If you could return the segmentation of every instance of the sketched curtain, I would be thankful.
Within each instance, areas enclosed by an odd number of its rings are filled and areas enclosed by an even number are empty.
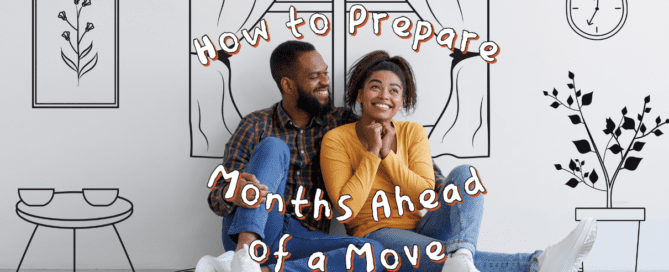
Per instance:
[[[307,24],[298,29],[304,36],[302,40],[314,44],[325,60],[332,63],[332,35],[320,36],[313,33],[308,24],[311,14],[318,12],[331,19],[333,2],[329,0],[306,1],[300,0],[289,1],[257,0],[232,0],[218,1],[192,0],[191,7],[190,68],[190,111],[191,157],[223,158],[226,144],[238,125],[242,117],[254,111],[266,108],[281,100],[281,95],[272,78],[269,68],[269,59],[272,51],[280,42],[296,39],[285,26],[290,6],[295,6],[299,17],[304,18]],[[192,43],[193,39],[202,39],[202,35],[208,35],[218,50],[218,60],[205,67],[198,60]],[[233,33],[240,39],[240,48],[237,54],[230,56],[221,51],[218,39],[221,34],[226,32]],[[268,40],[261,39],[254,48],[243,39],[242,30],[247,29],[253,37],[254,30],[262,19],[267,23]]]
[[[239,106],[234,99],[236,93],[240,91],[231,89],[232,73],[234,68],[230,61],[231,56],[220,50],[218,43],[218,37],[221,33],[228,32],[235,33],[244,47],[242,30],[247,28],[250,32],[272,4],[274,0],[222,0],[216,1],[192,0],[191,5],[191,19],[190,26],[191,30],[190,45],[190,117],[191,139],[191,157],[223,158],[225,144],[237,126],[244,113],[240,111]],[[203,35],[207,35],[217,47],[219,56],[218,60],[211,63],[209,67],[205,67],[199,63],[193,47],[192,40],[196,38],[201,40]]]

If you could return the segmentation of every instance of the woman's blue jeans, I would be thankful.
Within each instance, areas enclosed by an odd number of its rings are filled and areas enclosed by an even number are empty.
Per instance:
[[[441,189],[438,195],[440,205],[438,209],[426,213],[414,230],[408,230],[389,228],[380,229],[370,233],[364,237],[379,241],[384,247],[395,250],[401,259],[401,265],[398,271],[442,271],[443,262],[438,263],[430,260],[426,254],[426,246],[436,240],[441,242],[445,247],[444,253],[449,253],[461,248],[469,249],[473,254],[475,267],[482,272],[505,272],[528,271],[535,272],[537,268],[537,258],[543,251],[537,251],[531,254],[527,253],[509,254],[484,252],[476,251],[477,241],[482,218],[484,202],[483,193],[474,197],[467,194],[464,189],[467,180],[471,178],[478,178],[476,171],[471,165],[462,165],[451,171]],[[463,203],[456,202],[452,205],[447,205],[442,196],[447,184],[455,184],[459,189]],[[410,264],[409,259],[404,252],[404,246],[409,246],[411,251],[414,244],[420,248],[420,258],[419,265],[416,269]],[[391,257],[390,264],[394,262]]]
[[[346,271],[345,264],[347,247],[352,244],[361,249],[365,243],[370,243],[373,249],[377,271],[381,271],[380,253],[385,248],[378,242],[367,238],[333,235],[307,229],[299,221],[288,214],[282,214],[278,212],[278,205],[274,205],[273,209],[267,213],[264,202],[256,208],[252,209],[237,207],[234,213],[223,217],[222,236],[224,247],[229,250],[236,248],[236,237],[239,233],[250,232],[258,234],[269,249],[269,259],[261,266],[269,266],[273,271],[277,260],[273,253],[278,250],[280,238],[285,234],[289,234],[293,237],[287,242],[284,251],[291,254],[283,265],[283,272],[298,271],[313,272],[308,267],[308,259],[314,252],[322,252],[327,258],[327,271],[335,272],[340,271]],[[272,193],[284,195],[290,162],[290,150],[283,140],[272,137],[264,138],[255,148],[245,171],[255,175],[259,182],[268,186],[268,193]],[[363,271],[367,264],[366,259],[353,254],[353,263],[354,271]],[[284,199],[286,205],[291,205],[288,199]]]

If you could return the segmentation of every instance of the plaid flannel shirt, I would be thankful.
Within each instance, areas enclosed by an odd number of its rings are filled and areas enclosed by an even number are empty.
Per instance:
[[[319,188],[325,193],[323,199],[331,203],[325,189],[320,167],[320,146],[322,138],[328,131],[339,126],[356,121],[360,118],[347,108],[335,108],[323,116],[312,118],[305,128],[296,127],[281,106],[281,101],[269,108],[252,113],[243,118],[232,137],[226,145],[224,163],[227,173],[236,170],[241,173],[245,172],[246,166],[255,147],[261,140],[267,137],[275,137],[283,140],[287,143],[290,150],[290,159],[289,173],[284,194],[284,201],[286,205],[286,212],[296,218],[293,205],[290,204],[290,200],[294,199],[300,186],[304,187],[304,197],[311,202],[315,197],[316,190]],[[231,203],[223,200],[222,191],[227,182],[218,182],[210,192],[208,200],[210,208],[219,216],[224,216],[234,212],[234,208]],[[314,216],[314,205],[301,206],[301,213],[306,216],[300,220],[306,227],[312,230],[319,230],[325,233],[329,231],[329,219],[316,220]],[[435,171],[435,180],[437,185],[442,184],[445,179],[438,167],[433,163]]]

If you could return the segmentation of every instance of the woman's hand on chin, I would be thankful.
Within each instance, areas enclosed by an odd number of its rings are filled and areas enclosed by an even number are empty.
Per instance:
[[[361,141],[367,150],[378,157],[381,157],[380,153],[383,144],[382,139],[382,134],[383,128],[382,124],[375,121],[372,121],[371,123],[360,128],[362,136]]]
[[[382,125],[382,132],[381,132],[383,136],[381,142],[382,140],[382,145],[380,151],[380,158],[384,159],[387,155],[391,152],[395,138],[396,132],[395,128],[393,127],[391,122],[387,122]]]

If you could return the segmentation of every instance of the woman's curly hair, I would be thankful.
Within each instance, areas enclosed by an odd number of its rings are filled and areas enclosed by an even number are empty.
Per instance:
[[[403,107],[406,110],[414,109],[417,100],[416,89],[416,85],[412,69],[408,62],[403,58],[399,56],[390,57],[388,53],[384,51],[374,51],[364,56],[356,61],[348,72],[346,85],[347,91],[344,98],[345,104],[354,111],[359,91],[363,88],[366,81],[374,72],[381,70],[391,71],[399,77],[402,82],[403,96],[404,100]]]

